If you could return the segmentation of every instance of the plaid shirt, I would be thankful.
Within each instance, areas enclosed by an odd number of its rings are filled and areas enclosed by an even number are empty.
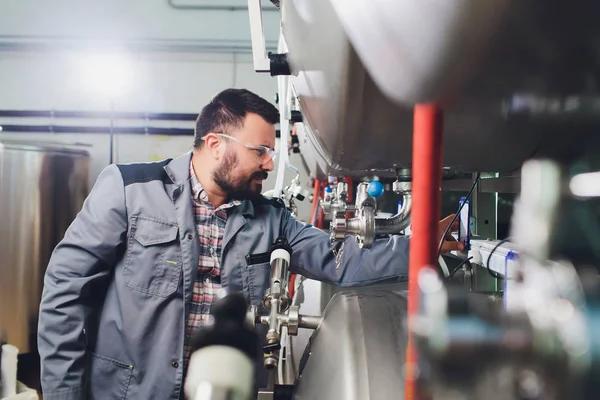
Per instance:
[[[192,163],[190,161],[190,179],[192,190],[192,197],[195,220],[200,244],[200,254],[196,279],[191,300],[188,306],[189,310],[186,328],[186,337],[184,351],[184,363],[186,367],[192,352],[188,342],[196,329],[207,324],[210,314],[211,305],[215,301],[217,293],[221,288],[220,273],[220,258],[224,233],[227,217],[226,209],[237,206],[242,203],[238,201],[232,201],[215,209],[208,199],[208,195],[202,187],[195,174]]]

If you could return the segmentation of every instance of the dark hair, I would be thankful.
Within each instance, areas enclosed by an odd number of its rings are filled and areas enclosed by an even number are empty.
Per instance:
[[[203,143],[202,137],[211,132],[227,132],[231,130],[242,128],[247,113],[254,113],[259,115],[266,121],[272,124],[279,123],[279,113],[276,107],[266,100],[252,92],[245,89],[226,89],[215,96],[202,110],[196,121],[194,144],[195,149],[201,147]]]

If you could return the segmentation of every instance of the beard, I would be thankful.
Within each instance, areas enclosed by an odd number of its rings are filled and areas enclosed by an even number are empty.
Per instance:
[[[238,161],[237,156],[232,150],[228,149],[225,154],[221,163],[218,168],[214,170],[212,176],[215,183],[227,194],[230,199],[241,200],[250,200],[258,198],[261,196],[262,185],[256,183],[254,189],[252,186],[254,179],[264,180],[269,175],[264,171],[258,171],[252,174],[249,178],[241,177],[235,178],[234,172]]]

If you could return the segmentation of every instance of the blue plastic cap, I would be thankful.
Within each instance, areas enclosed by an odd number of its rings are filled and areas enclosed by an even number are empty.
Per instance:
[[[332,188],[330,186],[326,186],[325,188],[325,192],[330,193],[332,192]]]
[[[372,197],[376,198],[382,196],[384,192],[384,185],[380,181],[376,180],[370,182],[367,188],[367,193]]]

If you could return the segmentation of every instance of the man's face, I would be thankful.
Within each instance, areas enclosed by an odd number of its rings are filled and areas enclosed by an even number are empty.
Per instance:
[[[265,161],[264,152],[243,145],[264,146],[274,150],[275,142],[275,127],[256,114],[250,113],[245,117],[243,128],[239,129],[234,132],[224,132],[238,141],[222,137],[226,145],[225,153],[220,164],[213,172],[213,178],[216,184],[231,197],[240,200],[250,199],[260,195],[262,188],[262,182],[267,178],[268,174],[274,167],[274,162],[271,158]]]

